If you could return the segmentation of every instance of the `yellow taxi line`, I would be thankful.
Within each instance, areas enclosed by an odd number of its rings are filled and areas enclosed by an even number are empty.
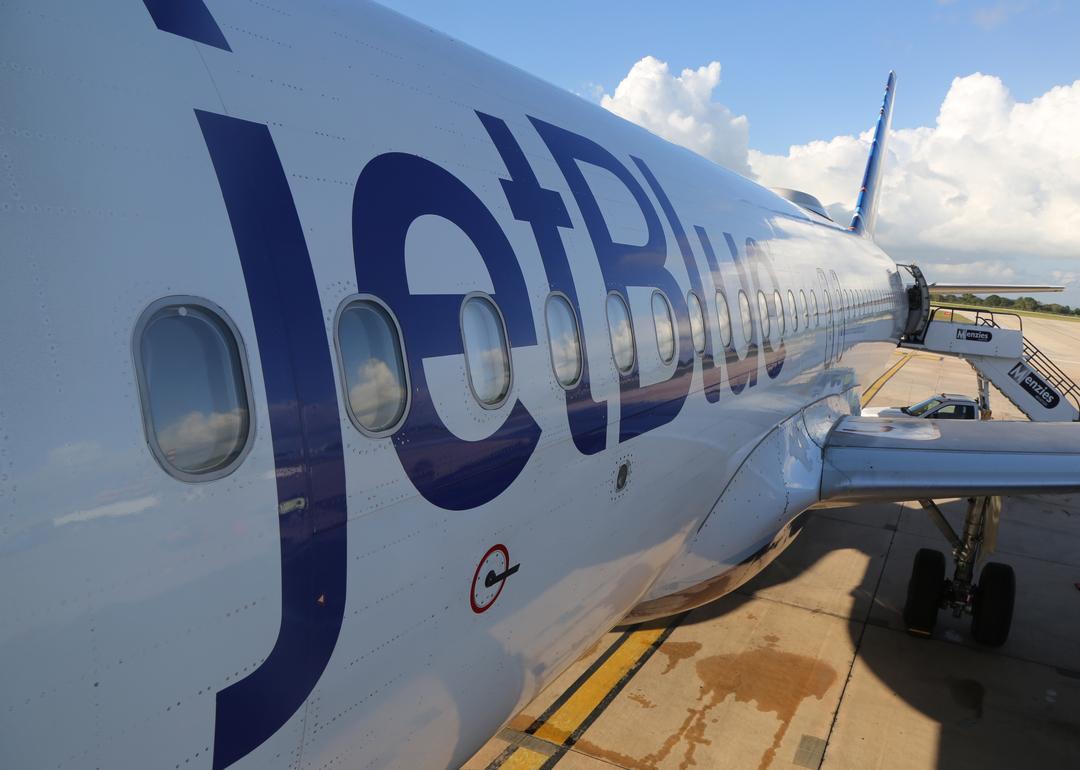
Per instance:
[[[867,406],[869,403],[879,391],[911,358],[911,354],[905,354],[901,359],[894,364],[867,388],[860,400],[861,406]]]
[[[555,755],[549,756],[521,745],[490,765],[488,770],[538,770],[546,764],[550,766],[556,762],[579,735],[603,709],[620,689],[672,631],[680,618],[668,626],[656,628],[651,627],[631,631],[590,675],[574,684],[568,697],[537,726],[530,727],[529,733],[536,738],[549,742],[560,749]]]

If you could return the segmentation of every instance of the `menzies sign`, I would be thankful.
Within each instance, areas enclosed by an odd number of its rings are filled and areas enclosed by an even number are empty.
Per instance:
[[[1027,365],[1022,362],[1018,362],[1009,370],[1009,376],[1018,383],[1041,403],[1046,409],[1054,409],[1060,401],[1060,396],[1040,377]]]

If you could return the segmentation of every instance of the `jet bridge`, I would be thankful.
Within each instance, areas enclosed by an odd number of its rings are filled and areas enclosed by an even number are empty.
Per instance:
[[[906,328],[899,344],[903,347],[959,357],[968,362],[978,375],[980,407],[988,410],[989,389],[986,383],[992,383],[1023,413],[1036,422],[1080,421],[1080,387],[1047,356],[1023,335],[1022,317],[1013,313],[930,305],[930,292],[919,268],[907,265],[916,282],[908,289],[909,311]],[[1001,323],[1006,317],[1012,320],[1007,327]]]

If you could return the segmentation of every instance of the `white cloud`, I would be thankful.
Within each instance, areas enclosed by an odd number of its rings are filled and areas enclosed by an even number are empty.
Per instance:
[[[993,5],[975,8],[972,14],[972,21],[979,27],[986,31],[992,30],[1002,25],[1012,17],[1026,10],[1027,3],[1007,2],[999,2]]]
[[[677,76],[672,74],[667,63],[649,55],[636,62],[612,95],[604,94],[600,100],[601,105],[610,111],[644,127],[664,138],[693,150],[727,167],[744,174],[749,173],[747,158],[749,125],[746,116],[734,116],[728,108],[711,98],[720,81],[721,65],[716,61],[695,70],[685,69]]]
[[[238,408],[227,412],[209,412],[193,411],[178,418],[161,429],[157,436],[159,444],[169,461],[184,469],[204,467],[219,462],[233,453],[246,434],[247,426],[247,410]]]
[[[1035,255],[1064,258],[1080,255],[1080,150],[1074,130],[1080,123],[1080,82],[1054,88],[1030,102],[1016,102],[999,77],[977,74],[955,79],[940,109],[935,126],[894,131],[890,140],[890,156],[883,181],[878,236],[885,247],[928,251],[972,252],[982,255]],[[844,136],[790,148],[786,156],[750,152],[751,169],[763,184],[797,187],[816,195],[833,211],[848,217],[869,144],[869,131],[858,137]]]
[[[357,366],[357,374],[354,382],[349,391],[350,406],[354,414],[363,425],[373,430],[381,430],[391,425],[397,420],[404,405],[406,396],[403,384],[385,361],[375,358],[368,358]]]
[[[1028,102],[1017,101],[999,77],[978,73],[954,79],[933,125],[892,132],[881,197],[877,234],[879,242],[900,261],[912,260],[936,267],[933,276],[955,280],[993,279],[1037,282],[1049,279],[1056,271],[1073,280],[1075,273],[1065,261],[1080,257],[1080,144],[1075,131],[1080,122],[1080,81],[1055,87]],[[637,62],[612,94],[601,97],[602,106],[702,155],[771,186],[798,188],[818,197],[838,222],[848,222],[868,155],[874,105],[867,105],[867,129],[862,134],[837,136],[790,147],[785,155],[772,155],[749,149],[749,122],[712,99],[720,78],[719,62],[674,75],[663,61],[648,56]],[[896,114],[903,111],[903,86],[901,81]]]

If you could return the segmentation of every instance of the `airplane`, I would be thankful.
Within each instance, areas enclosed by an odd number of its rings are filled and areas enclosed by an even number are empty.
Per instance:
[[[859,387],[882,370],[929,293],[873,241],[896,79],[890,74],[852,223],[839,223],[808,193],[769,190],[527,74],[375,4],[205,0],[11,1],[2,10],[3,279],[0,372],[0,766],[11,768],[455,768],[614,625],[682,613],[734,590],[783,551],[815,507],[862,501],[974,497],[985,512],[999,495],[1080,489],[1077,429],[1063,424],[861,418]],[[994,644],[1012,611],[1011,573],[954,600],[980,615],[982,639]],[[943,591],[944,555],[916,564],[907,614],[913,629],[930,633]]]

